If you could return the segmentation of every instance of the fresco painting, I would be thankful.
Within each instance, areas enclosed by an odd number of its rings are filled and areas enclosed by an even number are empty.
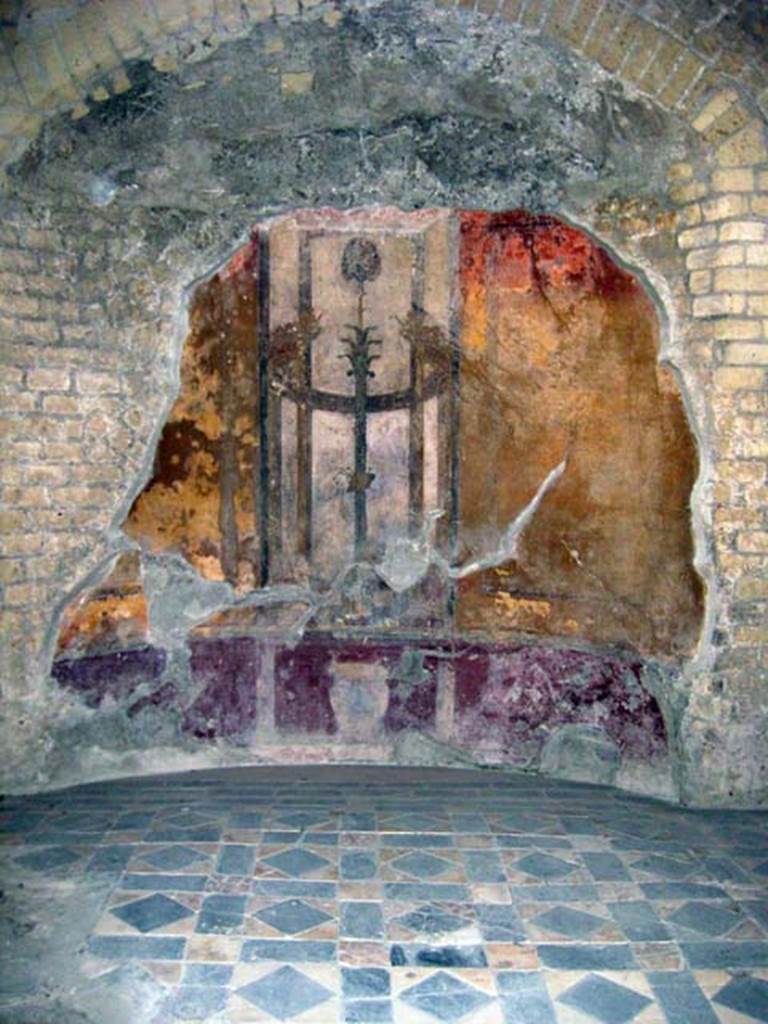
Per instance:
[[[154,706],[177,711],[178,729],[197,740],[237,742],[269,757],[270,746],[308,741],[320,761],[334,744],[346,747],[384,746],[408,730],[434,737],[486,763],[527,764],[557,728],[573,723],[598,731],[637,758],[663,757],[667,741],[660,704],[647,685],[649,665],[678,663],[696,648],[704,594],[694,567],[689,502],[698,469],[697,454],[675,375],[659,362],[660,319],[644,285],[585,233],[551,216],[508,212],[370,209],[297,211],[256,224],[246,245],[193,292],[178,395],[158,440],[153,469],[123,524],[132,550],[119,556],[101,582],[77,595],[63,613],[52,676],[93,706],[107,699],[126,700],[134,715]],[[143,586],[142,561],[182,558],[200,584],[200,611],[180,649],[153,627]]]

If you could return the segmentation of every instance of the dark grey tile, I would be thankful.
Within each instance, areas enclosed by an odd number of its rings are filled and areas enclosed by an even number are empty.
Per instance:
[[[444,971],[439,971],[403,992],[400,997],[402,1002],[420,1011],[430,1014],[439,1022],[453,1022],[485,1005],[492,1003],[491,997],[458,978]]]
[[[145,890],[191,892],[205,891],[208,876],[193,874],[128,873],[122,877],[120,885],[122,889],[131,890]]]
[[[285,966],[237,990],[238,994],[253,1005],[281,1020],[287,1020],[320,1005],[330,999],[332,994],[328,989],[314,981],[302,972],[290,966]]]
[[[565,936],[576,939],[585,939],[607,923],[606,920],[596,915],[566,906],[557,906],[532,918],[534,924],[549,931],[553,931]]]
[[[230,814],[228,821],[230,827],[236,829],[246,829],[257,830],[261,828],[264,818],[263,812],[235,812]]]
[[[644,900],[628,900],[617,902],[613,902],[606,904],[614,919],[629,940],[634,941],[665,941],[670,939],[669,931],[660,920],[652,904]]]
[[[153,936],[92,936],[87,943],[89,951],[93,956],[104,959],[179,960],[183,958],[186,940],[181,937]]]
[[[210,934],[231,934],[241,932],[246,901],[246,896],[223,894],[215,894],[204,898],[202,903],[196,927],[197,933]]]
[[[341,828],[346,831],[354,832],[363,831],[376,831],[377,826],[375,813],[370,812],[349,812],[342,815],[341,824]]]
[[[255,880],[252,885],[252,892],[257,895],[272,896],[276,898],[297,897],[305,897],[319,899],[334,899],[337,891],[336,883],[308,880],[304,881],[294,880]]]
[[[719,886],[692,882],[667,882],[665,883],[641,883],[640,887],[647,899],[655,900],[714,899],[729,899],[728,893]]]
[[[78,851],[65,847],[52,847],[19,856],[14,859],[16,864],[31,870],[41,872],[57,871],[63,868],[69,867],[81,859],[81,855]]]
[[[124,844],[113,844],[99,847],[95,852],[86,866],[86,871],[104,873],[119,873],[123,871],[135,850],[135,846]]]
[[[744,919],[732,903],[729,907],[711,903],[696,901],[689,901],[668,916],[668,921],[689,931],[695,931],[713,938],[722,936],[737,926]]]
[[[249,939],[244,941],[241,951],[241,961],[250,962],[262,960],[293,963],[304,962],[333,962],[336,957],[336,943],[325,941],[291,940],[275,939]]]
[[[557,1001],[585,1013],[604,1024],[625,1024],[633,1019],[645,1008],[651,1004],[651,1000],[629,988],[597,975],[589,975],[564,992]]]
[[[545,967],[563,970],[623,970],[636,969],[636,963],[630,946],[626,944],[600,945],[571,944],[567,945],[553,945],[537,945],[539,956]]]
[[[389,999],[379,999],[377,1000],[357,1000],[344,1003],[344,1024],[389,1024],[393,1020],[391,1003]]]
[[[619,881],[630,881],[630,876],[623,862],[615,854],[598,852],[585,852],[581,855],[588,869],[597,882]]]
[[[547,885],[532,885],[510,886],[510,890],[514,899],[518,901],[551,902],[599,902],[600,898],[597,886],[590,884],[583,885],[553,884]]]
[[[570,850],[574,848],[572,842],[566,838],[520,834],[511,835],[503,834],[497,834],[495,838],[496,845],[501,848],[516,849],[524,849],[529,848]]]
[[[681,942],[680,946],[687,962],[693,969],[759,967],[768,967],[768,942],[750,941],[703,941],[701,942]]]
[[[526,933],[517,912],[512,904],[479,904],[475,907],[481,932],[485,941],[496,942],[521,942],[526,940]]]
[[[349,880],[370,880],[376,877],[378,869],[378,858],[375,852],[364,850],[346,850],[341,853],[340,864],[340,874],[342,879]]]
[[[430,880],[437,878],[455,868],[454,864],[444,858],[436,856],[430,853],[421,851],[404,854],[389,861],[389,866],[399,872],[407,874],[419,879]]]
[[[194,915],[193,911],[179,902],[160,893],[155,894],[111,908],[110,913],[139,931],[144,932],[152,931],[159,927],[168,925]]]
[[[235,844],[226,844],[221,846],[215,870],[220,874],[242,876],[250,876],[253,871],[256,855],[256,850],[254,846]]]
[[[685,879],[693,872],[695,865],[689,861],[677,859],[667,856],[653,854],[632,862],[631,867],[646,874],[652,874],[668,880],[677,881]]]
[[[360,968],[342,967],[341,975],[342,991],[345,999],[366,999],[386,996],[390,995],[390,974],[385,968]]]
[[[455,840],[453,835],[449,834],[425,833],[395,833],[391,834],[384,834],[381,838],[382,846],[388,847],[417,848],[451,848],[455,846]]]
[[[465,885],[448,883],[385,883],[385,895],[387,899],[401,901],[434,901],[467,902],[469,898],[469,890]]]
[[[309,850],[299,849],[291,849],[264,859],[263,863],[275,868],[287,875],[294,877],[300,877],[328,866],[330,862],[326,859]]]
[[[210,860],[207,855],[193,848],[179,844],[164,847],[151,853],[141,854],[142,861],[163,871],[176,871],[190,866],[197,863],[204,863]]]
[[[546,881],[552,881],[564,878],[576,870],[577,865],[573,862],[545,853],[534,853],[523,857],[515,863],[515,868],[533,877]]]
[[[502,971],[497,974],[496,981],[498,990],[501,994],[501,1003],[505,1024],[557,1024],[554,1008],[549,997],[543,976],[540,972],[516,971]]]
[[[157,827],[146,833],[144,840],[149,843],[164,843],[179,842],[188,843],[192,842],[211,843],[219,841],[221,834],[221,827],[210,827],[192,828],[187,829],[181,828],[171,828]]]
[[[384,923],[382,905],[377,902],[355,901],[341,902],[340,909],[340,935],[350,938],[364,938],[369,939],[382,938],[384,934]]]
[[[649,972],[647,976],[653,989],[654,993],[666,1016],[669,1024],[720,1024],[711,1006],[699,987],[693,975],[688,972],[669,972]]]
[[[306,931],[332,919],[330,915],[311,906],[300,899],[293,898],[265,908],[257,912],[255,916],[272,927],[286,934],[296,934]]]
[[[768,1022],[768,982],[762,979],[746,976],[741,976],[734,978],[714,996],[714,1002],[751,1017],[760,1022]]]
[[[467,878],[472,882],[502,883],[506,881],[506,876],[498,853],[491,851],[463,851],[463,857],[465,864]]]
[[[439,908],[428,905],[424,905],[395,919],[400,924],[414,931],[429,935],[450,933],[469,926],[471,922],[468,918],[449,913]]]
[[[450,945],[432,946],[401,943],[392,945],[390,949],[390,965],[395,966],[432,966],[456,969],[466,968],[487,967],[487,960],[482,946],[454,946]]]

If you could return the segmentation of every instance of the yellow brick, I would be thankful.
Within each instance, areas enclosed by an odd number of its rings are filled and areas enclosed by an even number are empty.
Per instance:
[[[634,39],[625,59],[621,66],[621,77],[638,84],[664,41],[665,37],[660,31],[650,24],[637,20],[635,24]]]
[[[537,29],[541,27],[542,19],[547,7],[547,0],[529,0],[522,17],[523,24],[531,28]]]
[[[761,389],[765,382],[765,371],[749,367],[730,366],[716,369],[713,376],[715,387],[726,391],[748,389]]]
[[[189,13],[186,0],[161,0],[163,1],[154,5],[157,13],[159,23],[163,31],[170,33],[175,33],[185,28],[189,23]]]
[[[706,221],[718,221],[740,216],[748,212],[748,198],[741,194],[728,193],[702,203],[702,213]]]
[[[744,552],[749,553],[763,554],[768,553],[768,531],[750,530],[741,530],[737,537],[737,549]]]
[[[74,78],[83,86],[87,86],[92,76],[98,69],[98,65],[92,54],[78,19],[74,19],[54,23],[54,30],[57,36],[61,50],[67,65]]]
[[[47,80],[51,96],[67,100],[77,101],[81,93],[71,78],[55,37],[51,35],[36,35],[34,39],[34,45],[37,58],[44,70]]]
[[[702,135],[703,139],[711,145],[717,145],[722,141],[731,137],[749,122],[749,114],[740,104],[736,104],[723,113]]]
[[[715,291],[732,291],[763,292],[768,290],[768,269],[751,267],[747,268],[726,268],[718,269],[715,274]]]
[[[766,577],[745,577],[737,581],[736,590],[738,597],[747,600],[768,600],[768,576]]]
[[[751,192],[754,187],[754,172],[750,169],[724,169],[715,171],[712,176],[712,189],[716,192]]]
[[[693,317],[702,318],[713,316],[722,316],[743,313],[746,307],[746,296],[739,294],[728,293],[724,294],[697,297],[693,301]]]
[[[727,364],[731,365],[754,366],[768,366],[768,345],[765,344],[734,342],[726,345],[724,356]]]
[[[673,108],[705,70],[706,66],[700,59],[689,52],[685,52],[681,58],[669,79],[657,96],[661,104],[668,108]]]
[[[712,274],[710,270],[700,270],[692,272],[689,276],[689,290],[692,295],[700,295],[705,294],[711,290]]]
[[[714,328],[714,337],[719,340],[749,340],[760,339],[763,334],[761,321],[757,320],[736,319],[732,317],[726,321],[715,323]]]
[[[761,171],[758,175],[758,188],[762,191],[768,191],[768,171]]]
[[[753,646],[762,646],[768,642],[768,626],[740,626],[735,629],[734,634],[734,640],[737,645],[746,647]]]
[[[727,110],[738,101],[738,93],[733,89],[727,89],[718,93],[709,100],[692,122],[693,127],[701,134],[708,128]]]
[[[768,243],[759,244],[754,243],[745,245],[746,255],[746,262],[748,265],[763,266],[768,266]]]
[[[42,368],[30,370],[27,375],[27,383],[28,387],[34,390],[51,391],[65,391],[69,390],[70,384],[70,374],[68,369],[49,369]]]
[[[748,295],[747,302],[747,312],[752,316],[768,318],[768,295],[763,294]]]
[[[590,30],[595,19],[596,14],[602,5],[601,0],[578,0],[571,23],[571,38],[576,46],[581,46]]]
[[[734,241],[755,241],[759,242],[768,239],[768,225],[756,220],[748,220],[746,221],[737,221],[724,224],[720,227],[719,237],[721,241],[729,242]]]
[[[669,193],[672,200],[676,203],[682,204],[694,202],[706,196],[708,192],[707,186],[701,182],[694,181],[683,184],[677,185],[671,188]]]
[[[717,228],[713,225],[705,225],[707,226],[693,228],[680,232],[678,236],[678,246],[682,249],[688,249],[708,246],[714,244],[717,240]]]
[[[272,0],[242,0],[242,5],[247,17],[252,21],[257,22],[268,19],[272,13]]]
[[[640,82],[640,87],[653,95],[657,94],[669,77],[676,65],[678,60],[684,51],[683,47],[674,39],[666,37],[656,55],[647,69]]]
[[[733,266],[740,265],[744,260],[744,246],[737,244],[731,244],[689,251],[686,260],[686,265],[689,270],[701,270],[711,268]]]
[[[681,181],[686,181],[693,177],[693,165],[686,162],[678,162],[670,165],[667,171],[667,179],[672,182]]]
[[[761,217],[768,218],[768,195],[753,195],[751,199],[750,206],[752,213]]]
[[[499,13],[500,13],[502,17],[510,21],[516,21],[519,16],[523,1],[524,0],[503,0]]]
[[[763,125],[758,121],[752,121],[745,127],[719,146],[716,151],[716,158],[719,165],[723,167],[736,166],[747,166],[766,161],[768,156]]]

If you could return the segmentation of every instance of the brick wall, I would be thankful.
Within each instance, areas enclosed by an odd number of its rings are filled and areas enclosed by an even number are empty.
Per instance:
[[[589,227],[658,279],[671,319],[669,356],[681,372],[702,446],[703,470],[695,506],[701,568],[709,587],[710,619],[698,656],[686,670],[680,733],[685,762],[697,767],[682,787],[720,799],[755,799],[768,786],[764,732],[768,716],[768,242],[768,66],[758,40],[743,34],[743,3],[720,4],[721,21],[693,21],[684,4],[614,2],[610,0],[445,0],[443,17],[465,17],[467,7],[492,27],[512,23],[582,56],[685,120],[701,139],[701,160],[669,160],[669,207],[660,213],[625,201],[596,208]],[[149,297],[125,238],[117,238],[96,218],[86,225],[88,248],[21,211],[0,225],[0,321],[3,455],[2,482],[4,556],[0,562],[6,693],[22,700],[44,691],[45,641],[64,584],[82,579],[109,550],[111,526],[136,485],[174,376],[168,359],[190,269],[188,252],[169,263],[165,283]],[[61,5],[53,18],[44,2],[28,5],[30,18],[4,31],[5,58],[0,63],[0,157],[6,164],[18,157],[51,114],[69,110],[73,118],[130,87],[131,61],[141,56],[165,72],[265,23],[278,27],[294,18],[318,18],[335,26],[340,14],[330,5],[294,0],[158,0],[152,5],[127,0]],[[277,86],[287,98],[312,89],[312,71],[284,59]],[[130,298],[131,327],[121,326],[120,290]],[[119,339],[115,346],[103,344],[105,330]]]

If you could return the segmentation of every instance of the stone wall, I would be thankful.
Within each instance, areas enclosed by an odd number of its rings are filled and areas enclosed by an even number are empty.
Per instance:
[[[157,434],[178,386],[178,361],[186,328],[187,288],[223,261],[261,215],[303,206],[390,203],[406,209],[432,205],[552,211],[589,230],[649,282],[665,324],[663,356],[675,368],[699,445],[701,472],[691,501],[697,567],[707,587],[707,617],[697,651],[667,675],[661,700],[675,757],[675,790],[686,801],[755,803],[766,797],[768,526],[766,519],[768,319],[768,78],[764,8],[759,3],[699,4],[520,2],[453,4],[222,3],[160,0],[154,4],[28,2],[5,21],[0,147],[7,170],[0,256],[3,417],[3,637],[6,770],[9,786],[26,788],[114,772],[236,759],[229,750],[189,748],[134,729],[123,717],[98,715],[52,689],[47,677],[61,607],[75,592],[101,576],[124,542],[117,526],[149,474]]]

